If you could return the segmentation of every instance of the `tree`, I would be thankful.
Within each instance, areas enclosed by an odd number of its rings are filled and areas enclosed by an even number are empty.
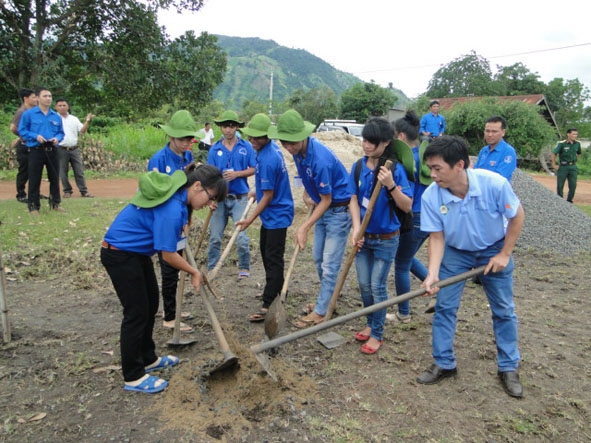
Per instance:
[[[335,117],[338,111],[337,96],[333,90],[326,86],[317,88],[313,88],[307,91],[300,89],[296,90],[287,100],[288,107],[297,110],[305,120],[309,121],[317,125],[322,122],[325,118]]]
[[[502,100],[492,97],[479,100],[472,100],[457,104],[446,113],[447,125],[446,133],[461,135],[468,141],[471,155],[477,155],[480,149],[486,145],[483,133],[486,121],[490,116],[499,115],[505,118],[508,126],[505,139],[515,148],[519,158],[536,158],[544,148],[553,144],[557,138],[553,127],[543,117],[536,106],[519,101]]]
[[[555,78],[547,84],[545,94],[558,126],[564,132],[571,126],[576,126],[581,122],[585,120],[585,102],[590,99],[590,90],[577,79],[567,80],[566,81],[561,78]]]
[[[398,98],[391,89],[381,87],[373,81],[369,83],[358,83],[343,92],[341,96],[340,113],[341,118],[348,119],[353,119],[359,122],[365,122],[370,116],[381,116],[387,114],[387,111],[397,102]]]
[[[480,96],[499,95],[498,87],[492,80],[492,74],[489,61],[472,51],[470,54],[458,58],[447,64],[436,71],[429,83],[426,95],[435,98],[474,96]]]
[[[532,73],[526,66],[519,62],[505,67],[497,65],[497,72],[493,78],[499,85],[499,95],[508,95],[513,96],[517,95],[538,94],[544,93],[545,85],[539,78],[538,73]]]
[[[222,83],[226,69],[226,55],[216,43],[218,38],[203,32],[198,38],[192,31],[188,31],[168,45],[164,51],[164,72],[163,85],[161,85],[169,96],[174,97],[175,104],[177,109],[183,108],[195,113],[203,106],[212,100],[214,87]]]
[[[183,10],[198,11],[202,6],[204,0],[14,0],[0,3],[0,78],[3,84],[9,85],[12,92],[7,88],[0,88],[0,100],[13,99],[16,90],[24,86],[33,87],[45,84],[57,94],[75,95],[75,99],[96,102],[104,100],[108,106],[122,104],[128,101],[136,107],[145,105],[149,109],[159,105],[158,100],[165,92],[162,88],[162,52],[166,39],[156,20],[157,10],[175,8],[179,12]]]

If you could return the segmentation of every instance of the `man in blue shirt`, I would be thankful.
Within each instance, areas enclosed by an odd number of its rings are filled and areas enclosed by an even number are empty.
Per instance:
[[[513,298],[513,262],[512,253],[523,226],[525,216],[519,200],[508,181],[496,173],[479,169],[469,169],[469,158],[466,144],[461,138],[446,136],[435,140],[425,149],[424,158],[434,181],[422,195],[421,230],[430,232],[428,274],[423,284],[429,296],[439,292],[432,327],[432,351],[435,362],[416,379],[421,384],[435,384],[445,378],[457,375],[456,360],[453,346],[456,329],[457,315],[465,281],[439,289],[437,282],[486,264],[485,272],[480,278],[491,309],[497,352],[498,375],[506,392],[513,397],[523,397],[523,390],[517,371],[519,366],[518,331]],[[509,223],[505,229],[505,217]]]
[[[228,184],[228,193],[224,201],[220,203],[214,212],[210,224],[210,235],[208,257],[208,270],[212,270],[220,259],[221,253],[221,240],[230,216],[235,223],[240,220],[246,208],[249,190],[247,179],[255,173],[256,159],[255,153],[250,143],[236,134],[239,127],[243,127],[245,123],[240,121],[236,112],[226,109],[214,122],[221,128],[223,137],[209,149],[207,163],[216,166],[222,173]],[[240,279],[249,277],[250,262],[249,239],[245,230],[238,234],[237,242],[239,271],[238,275]]]
[[[484,169],[496,172],[503,176],[510,182],[514,171],[516,168],[516,153],[514,148],[504,140],[506,129],[506,122],[504,118],[500,116],[493,116],[488,119],[485,125],[484,136],[488,145],[482,148],[474,165],[474,168]]]
[[[61,200],[59,184],[59,171],[58,144],[63,140],[65,135],[61,118],[59,114],[51,109],[52,99],[52,94],[47,88],[41,87],[35,91],[39,101],[39,105],[24,112],[19,123],[18,132],[29,150],[28,171],[29,178],[28,189],[28,207],[31,215],[39,215],[40,203],[40,189],[43,167],[46,166],[50,187],[50,196],[49,203],[51,209],[62,212],[65,210],[60,206]]]
[[[169,141],[164,148],[156,152],[148,162],[148,171],[155,171],[171,175],[176,171],[185,169],[193,160],[191,149],[191,144],[197,133],[197,126],[191,114],[185,110],[178,110],[171,118],[168,125],[160,125],[169,138]],[[160,251],[158,255],[161,269],[161,289],[163,304],[163,328],[174,329],[176,314],[176,294],[179,275],[179,270],[170,265],[164,259]],[[180,323],[180,332],[191,332],[192,328],[184,323]],[[190,312],[181,313],[182,318],[190,318]],[[183,248],[176,252],[182,252]]]
[[[349,175],[341,162],[330,149],[311,136],[316,126],[304,120],[297,111],[290,109],[280,116],[276,126],[271,126],[268,131],[268,137],[280,140],[283,148],[292,155],[299,175],[305,188],[304,203],[308,206],[314,205],[314,209],[309,218],[296,230],[295,239],[300,249],[304,250],[310,228],[314,225],[314,237],[313,256],[321,286],[313,311],[294,324],[299,328],[305,328],[324,321],[336,283],[352,222],[349,207],[351,193],[348,187]]]
[[[289,181],[289,177],[283,156],[275,142],[268,138],[268,129],[271,124],[271,120],[267,115],[261,113],[254,115],[249,124],[242,131],[247,137],[257,154],[257,162],[255,175],[256,195],[257,205],[247,219],[236,224],[244,231],[259,215],[262,223],[260,234],[260,249],[266,276],[266,282],[262,296],[262,309],[248,317],[251,322],[259,322],[264,320],[270,306],[274,300],[281,292],[284,282],[284,257],[287,229],[292,224],[294,216],[294,204]]]
[[[439,113],[440,104],[438,100],[432,100],[429,105],[431,112],[422,116],[420,123],[420,140],[423,141],[425,140],[430,141],[445,134],[446,124],[445,118],[441,115]]]

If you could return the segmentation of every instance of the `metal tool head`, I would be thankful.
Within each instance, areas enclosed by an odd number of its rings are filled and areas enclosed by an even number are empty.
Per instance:
[[[331,331],[331,332],[326,333],[317,337],[317,341],[318,341],[324,346],[328,349],[332,349],[337,347],[342,344],[346,343],[347,339],[340,335],[336,333]]]

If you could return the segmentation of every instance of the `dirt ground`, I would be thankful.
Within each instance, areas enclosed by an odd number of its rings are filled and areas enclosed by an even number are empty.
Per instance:
[[[283,345],[268,361],[279,382],[272,382],[249,348],[263,339],[263,324],[248,323],[247,316],[260,308],[256,297],[265,281],[256,239],[251,239],[251,278],[238,280],[234,252],[213,283],[219,297],[213,304],[231,348],[239,359],[240,367],[208,377],[208,369],[223,359],[200,297],[187,290],[183,311],[190,311],[195,317],[187,321],[196,331],[182,336],[196,342],[179,348],[166,346],[173,334],[157,321],[154,335],[159,352],[181,356],[181,364],[160,374],[171,383],[164,393],[152,396],[125,392],[119,366],[118,344],[121,307],[97,259],[96,274],[104,289],[91,291],[74,289],[74,277],[65,270],[59,280],[7,282],[7,297],[13,342],[0,345],[0,442],[162,442],[323,442],[327,441],[358,442],[408,441],[413,442],[591,442],[591,377],[588,287],[590,256],[567,257],[517,248],[515,255],[515,297],[520,324],[521,376],[526,395],[521,401],[506,396],[496,376],[496,355],[489,308],[481,286],[468,283],[459,316],[456,346],[459,376],[431,387],[417,384],[414,378],[431,363],[431,315],[423,313],[425,298],[412,300],[413,318],[411,324],[387,323],[384,347],[373,357],[362,354],[352,335],[365,324],[360,318],[331,329],[347,340],[332,351],[322,345],[314,334]],[[313,302],[319,286],[309,247],[300,253],[291,282],[288,300],[289,319],[293,322],[306,302]],[[133,180],[89,182],[89,190],[98,197],[131,197],[137,188]],[[337,315],[347,314],[361,308],[353,266],[339,300]],[[590,198],[591,183],[579,182],[576,199]],[[12,184],[0,183],[0,199],[14,198]],[[288,323],[281,335],[298,330]],[[298,210],[295,226],[302,222],[303,210]],[[392,272],[388,288],[394,293]],[[415,279],[413,289],[420,288]]]

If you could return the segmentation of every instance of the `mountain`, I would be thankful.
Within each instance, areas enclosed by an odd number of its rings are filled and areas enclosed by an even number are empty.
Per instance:
[[[338,96],[345,90],[362,80],[351,74],[339,71],[326,62],[305,50],[284,47],[271,40],[265,40],[258,38],[246,38],[217,35],[219,45],[228,55],[227,71],[223,83],[214,90],[214,98],[223,102],[229,108],[240,109],[246,99],[266,103],[270,96],[270,81],[273,74],[273,101],[282,102],[299,89],[308,90],[325,85],[332,89]],[[402,91],[394,89],[395,94],[399,97],[398,105],[410,101]]]

